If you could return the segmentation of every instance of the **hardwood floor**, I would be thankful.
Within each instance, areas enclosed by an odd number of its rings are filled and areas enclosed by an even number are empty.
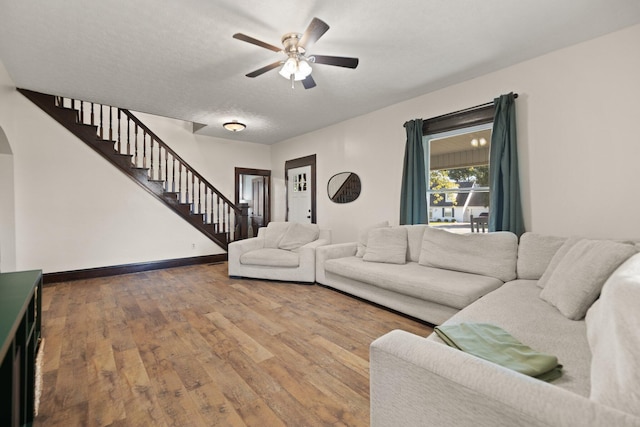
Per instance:
[[[35,426],[321,426],[369,426],[368,350],[370,342],[390,330],[399,328],[424,336],[432,331],[428,326],[323,287],[254,280],[228,279],[226,263],[212,265],[202,265],[56,284],[43,289],[43,335],[45,339],[42,396]]]

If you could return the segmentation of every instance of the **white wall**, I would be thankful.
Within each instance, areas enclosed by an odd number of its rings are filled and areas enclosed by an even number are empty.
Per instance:
[[[43,269],[44,273],[222,253],[221,249],[149,194],[15,90],[6,70],[0,65],[0,126],[4,130],[13,150],[15,193],[15,270]],[[186,122],[138,114],[157,134],[223,192],[228,198],[233,199],[234,165],[228,159],[238,159],[240,166],[270,169],[269,147],[252,144],[192,135]]]
[[[284,219],[284,161],[317,153],[318,203],[318,224],[333,229],[333,241],[338,242],[355,240],[359,226],[387,219],[394,224],[398,222],[402,167],[406,137],[402,123],[413,118],[429,118],[484,103],[499,95],[513,91],[519,94],[517,105],[520,169],[526,230],[561,235],[581,235],[595,237],[640,238],[637,216],[640,211],[640,198],[635,197],[636,170],[640,156],[640,134],[636,128],[640,116],[640,56],[638,48],[640,25],[623,30],[533,59],[481,77],[403,102],[345,122],[273,145],[272,152],[274,220]],[[342,171],[356,172],[362,180],[362,195],[355,202],[341,205],[330,202],[326,194],[326,183],[333,174]],[[614,207],[620,205],[603,218],[600,210],[590,207],[599,202]]]

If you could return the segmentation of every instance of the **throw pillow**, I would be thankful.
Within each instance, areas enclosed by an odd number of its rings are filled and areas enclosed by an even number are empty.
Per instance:
[[[365,253],[367,245],[369,231],[373,229],[388,227],[389,225],[388,221],[384,221],[369,226],[359,231],[359,235],[356,256],[362,258]]]
[[[308,224],[292,223],[284,234],[278,245],[278,248],[286,250],[295,250],[306,244],[317,240],[319,235],[319,228],[317,224]]]
[[[640,357],[640,335],[638,331],[640,318],[640,253],[630,258],[617,269],[604,284],[600,298],[592,305],[586,316],[587,336],[592,355],[591,362],[591,385],[590,398],[594,401],[640,417]]]
[[[264,230],[264,248],[278,248],[278,245],[285,233],[288,229],[291,223],[287,222],[270,222]]]
[[[420,265],[470,273],[494,277],[504,282],[516,279],[517,245],[517,237],[514,233],[508,232],[476,233],[458,234],[428,226],[424,232],[422,247],[419,260]]]
[[[407,256],[407,229],[404,227],[387,227],[374,229],[369,232],[366,250],[362,261],[400,264],[405,264]]]
[[[562,246],[558,249],[549,263],[546,269],[538,281],[537,286],[541,288],[544,288],[549,279],[557,267],[560,262],[571,248],[578,242],[581,238],[573,236],[566,239]]]
[[[606,280],[616,268],[636,252],[634,246],[627,244],[605,240],[592,240],[582,239],[572,246],[559,263],[540,294],[540,298],[557,308],[566,317],[572,320],[579,320],[583,318],[591,305],[597,298]]]

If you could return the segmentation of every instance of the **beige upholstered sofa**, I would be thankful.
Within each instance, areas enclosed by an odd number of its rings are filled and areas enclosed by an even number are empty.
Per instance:
[[[538,351],[557,356],[563,372],[560,378],[549,383],[519,373],[448,346],[435,333],[425,338],[396,329],[372,342],[370,352],[371,426],[378,427],[393,425],[420,426],[640,426],[640,257],[637,244],[602,240],[574,239],[525,233],[518,243],[516,277],[482,296],[444,321],[444,326],[465,323],[487,323],[501,327],[521,342]],[[492,252],[492,246],[487,246],[486,253]]]
[[[459,235],[424,225],[412,225],[388,227],[386,222],[363,229],[358,242],[343,243],[319,247],[316,252],[316,282],[393,309],[433,324],[440,324],[465,307],[507,282],[516,278],[516,268],[518,241],[515,234],[507,232]]]
[[[234,242],[229,245],[228,252],[228,275],[234,277],[262,278],[263,279],[312,283],[315,281],[315,248],[331,243],[331,234],[330,230],[319,228],[317,224],[302,224],[290,222],[270,222],[267,227],[260,227],[256,237]]]

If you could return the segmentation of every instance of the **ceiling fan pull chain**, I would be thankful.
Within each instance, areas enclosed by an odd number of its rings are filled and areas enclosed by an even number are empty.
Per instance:
[[[290,75],[291,87],[293,89],[295,89],[295,75],[293,74]]]

